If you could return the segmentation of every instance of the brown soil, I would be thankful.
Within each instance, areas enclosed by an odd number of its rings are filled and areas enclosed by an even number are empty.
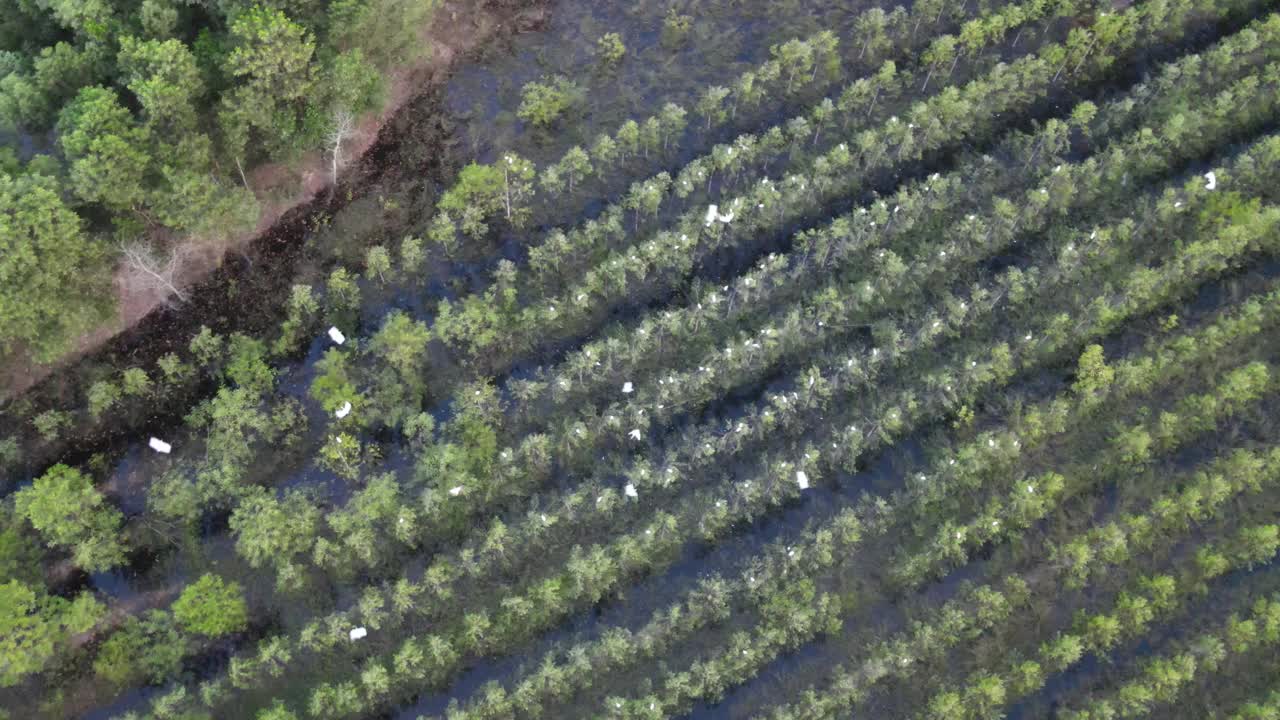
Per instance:
[[[491,7],[486,0],[444,0],[434,14],[431,23],[420,31],[421,39],[431,50],[412,65],[394,68],[387,79],[387,100],[381,113],[362,117],[354,134],[344,148],[348,168],[355,166],[378,140],[381,131],[410,100],[446,80],[455,60],[496,34],[510,23],[521,29],[542,19],[545,12],[540,6],[522,12]],[[310,152],[292,164],[271,163],[249,170],[249,184],[264,205],[254,231],[215,245],[194,237],[182,240],[183,266],[174,283],[181,287],[193,287],[220,267],[228,252],[243,252],[252,242],[270,233],[291,211],[315,202],[330,189],[329,160],[322,152]],[[116,297],[117,317],[76,339],[73,350],[53,362],[41,365],[21,356],[0,367],[0,400],[22,394],[53,373],[92,353],[169,302],[161,291],[126,282],[123,270],[118,268],[113,286]]]

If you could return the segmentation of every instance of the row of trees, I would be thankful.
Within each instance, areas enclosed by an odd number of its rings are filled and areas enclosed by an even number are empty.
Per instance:
[[[728,522],[736,518],[742,518],[739,510],[728,507],[723,512],[723,520],[719,515],[719,511],[715,510],[710,510],[710,507],[721,507],[721,505],[717,505],[717,502],[723,502],[722,499],[711,493],[707,493],[707,495],[698,496],[704,498],[708,505],[707,510],[704,510],[704,514],[714,521],[704,528],[699,528],[699,532],[707,532],[707,528],[711,529],[713,535],[717,527],[721,528],[721,532]],[[206,421],[214,421],[214,415],[228,416],[229,415],[244,415],[238,410],[245,406],[241,404],[235,404],[237,405],[228,406],[223,413],[208,413],[210,420],[201,420],[201,423],[206,423]],[[236,380],[237,384],[242,384],[249,387],[255,386],[256,381],[253,377],[253,370],[245,370],[247,371],[238,375],[242,379]],[[590,562],[582,562],[580,566],[575,566],[576,570],[580,570],[579,574],[586,578],[590,578]],[[786,470],[786,462],[794,462],[794,460],[786,460],[778,459],[769,470],[774,471],[781,470]],[[608,585],[597,585],[586,582],[586,580],[581,580],[576,578],[572,580],[576,584],[580,584],[585,588],[589,588],[608,587]],[[388,364],[390,366],[394,369],[393,363],[398,355],[392,352],[388,352],[384,359]],[[571,597],[580,598],[574,602],[580,602],[587,599],[585,598],[590,598],[594,591],[593,591],[582,594],[572,594],[574,595]],[[475,635],[476,629],[480,627],[477,624],[483,624],[483,620],[477,618],[472,624],[476,625],[476,628],[471,628],[471,633]],[[305,512],[291,512],[292,508],[284,511],[284,515],[305,515]],[[497,544],[500,542],[500,538],[499,534],[495,534],[494,538],[498,538],[493,542],[493,547],[498,548],[502,547],[502,544]],[[418,333],[411,328],[406,328],[410,337],[416,336]],[[370,675],[372,679],[371,682],[376,684],[376,678],[378,678],[378,673],[373,673]],[[477,646],[462,646],[465,647],[489,647],[489,643],[482,643]],[[369,603],[368,607],[376,612],[376,607],[373,603]],[[605,497],[604,500],[603,505],[607,506],[609,505],[609,498]],[[784,478],[787,474],[786,471],[782,471],[782,473],[776,473]],[[443,492],[439,499],[448,502],[448,498],[443,497]],[[895,418],[895,415],[885,414],[886,418]],[[601,500],[596,500],[596,505],[602,505]],[[599,557],[595,553],[591,553],[590,557]],[[791,400],[787,400],[780,403],[784,405]],[[790,467],[793,471],[796,465],[793,464]],[[392,518],[392,515],[387,514],[387,519]],[[801,465],[805,468],[809,468],[809,465]],[[644,492],[648,493],[650,489],[646,488]],[[618,496],[614,496],[614,501],[616,501]],[[271,555],[267,551],[264,555]],[[396,518],[396,520],[400,520],[404,518]],[[766,502],[764,506],[769,506]],[[400,335],[405,333],[396,333]],[[653,528],[644,528],[648,530]],[[205,414],[201,414],[201,416],[205,416]],[[494,527],[498,527],[498,525],[494,525]],[[222,445],[219,442],[219,447]],[[210,696],[214,696],[215,693]]]
[[[631,161],[670,151],[684,135],[690,111],[674,103],[666,103],[658,113],[642,121],[628,120],[613,134],[600,134],[588,151],[577,145],[566,152],[560,160],[539,170],[528,161],[510,152],[491,166],[473,163],[463,169],[454,185],[443,195],[429,227],[428,238],[450,256],[458,246],[459,232],[475,240],[487,233],[489,219],[500,212],[507,223],[519,228],[527,224],[539,187],[548,205],[595,175],[604,178],[623,169]],[[808,39],[794,39],[772,49],[775,58],[758,67],[762,82],[755,84],[756,71],[747,71],[750,104],[758,104],[769,90],[767,78],[778,79],[786,69],[794,74],[812,70],[806,84],[817,81],[819,67],[824,68],[823,79],[833,77],[839,69],[838,38],[828,30]],[[535,125],[548,126],[573,106],[581,102],[582,88],[560,75],[545,82],[532,82],[524,86],[518,116]],[[694,112],[705,118],[707,131],[729,118],[720,105],[728,93],[722,88],[712,88],[697,105]]]
[[[1233,570],[1249,567],[1270,560],[1280,548],[1279,528],[1273,524],[1237,528],[1229,537],[1205,543],[1198,548],[1196,561],[1175,574],[1140,578],[1134,589],[1119,594],[1109,612],[1081,613],[1075,617],[1071,630],[1045,642],[1027,659],[1015,657],[1008,667],[995,672],[978,671],[960,688],[939,693],[930,700],[927,711],[919,716],[975,720],[999,716],[1000,708],[1043,687],[1050,673],[1062,672],[1088,655],[1107,651],[1121,642],[1134,639],[1151,629],[1154,623],[1167,617],[1190,597],[1204,590],[1206,583]],[[1140,711],[1154,702],[1155,694],[1138,692],[1128,698],[1137,701],[1128,709]],[[1104,712],[1097,717],[1115,717],[1113,713]],[[1276,634],[1268,629],[1265,637]]]
[[[889,563],[894,581],[909,590],[922,584],[934,574],[917,570],[922,567],[945,569],[952,563],[963,565],[968,560],[968,552],[995,541],[1015,537],[1051,511],[1067,492],[1079,493],[1081,483],[1092,484],[1103,477],[1094,471],[1076,478],[1068,478],[1051,471],[1031,478],[1024,474],[1004,487],[967,522],[934,517],[938,528],[936,541],[912,553],[900,553]],[[733,642],[715,662],[727,665],[724,671],[713,673],[723,682],[709,687],[694,680],[706,674],[697,667],[669,679],[658,701],[666,714],[685,711],[694,700],[714,700],[724,688],[725,675],[751,677],[760,665],[739,657],[738,648],[749,647],[762,663],[771,659],[768,649],[782,650],[791,647],[790,643],[780,644],[773,633],[766,630],[753,637],[750,642]],[[1198,398],[1187,398],[1179,406],[1206,410],[1207,417],[1189,417],[1184,424],[1173,424],[1198,431],[1217,418],[1257,399],[1260,390],[1267,389],[1264,372],[1262,381],[1239,380],[1233,376],[1226,378],[1217,392]],[[1128,462],[1113,462],[1114,458],[1103,458],[1098,466],[1120,469],[1130,468]],[[1251,378],[1256,374],[1252,365],[1240,373]],[[909,578],[899,571],[903,568],[917,568]],[[880,514],[883,518],[887,512],[881,505]],[[650,696],[644,701],[655,702]]]
[[[712,502],[709,496],[706,501],[698,501],[693,504],[698,510],[700,516],[705,518],[698,530],[713,538],[717,532],[716,527],[725,527],[720,523],[729,523],[740,519],[740,514],[745,508],[719,510],[729,504]],[[794,466],[788,468],[782,467],[782,463],[769,464],[769,472],[772,477],[784,476],[789,478],[790,472],[794,472]],[[773,489],[769,490],[767,494],[772,494],[780,490],[784,496],[793,495],[795,486],[790,482],[775,482]],[[428,603],[427,607],[436,607],[436,603]],[[335,627],[340,627],[339,623],[335,621],[331,625]],[[421,607],[420,603],[414,603],[414,607]],[[531,524],[538,518],[531,518]],[[338,642],[335,637],[333,642]],[[768,480],[762,484],[768,484]],[[347,620],[352,621],[352,617]]]
[[[949,92],[917,106],[909,123],[892,118],[876,130],[863,133],[856,154],[847,147],[837,147],[820,166],[824,171],[809,178],[794,176],[777,185],[762,183],[749,194],[726,204],[740,214],[730,226],[718,222],[704,228],[704,213],[687,213],[672,230],[661,232],[641,249],[613,252],[577,284],[564,289],[556,299],[517,309],[493,294],[469,298],[457,314],[450,305],[443,306],[436,323],[438,335],[466,357],[485,358],[487,366],[493,367],[497,339],[512,352],[522,352],[537,338],[555,337],[551,333],[584,333],[595,326],[604,309],[626,296],[633,301],[665,288],[711,252],[722,247],[739,246],[750,237],[758,238],[854,187],[874,169],[918,157],[926,150],[946,147],[960,138],[988,137],[998,114],[1007,114],[1045,90],[1057,75],[1059,46],[1051,45],[1038,55],[1020,60],[994,78],[974,80],[960,93]],[[919,126],[924,137],[915,137]]]
[[[627,210],[652,216],[673,196],[685,200],[694,190],[710,185],[717,175],[741,185],[753,175],[742,171],[755,165],[769,166],[771,159],[787,151],[791,156],[815,143],[822,130],[833,122],[837,108],[845,116],[844,131],[848,130],[848,117],[881,99],[881,92],[896,95],[908,89],[910,80],[898,81],[893,63],[889,61],[876,76],[848,85],[837,106],[829,99],[758,136],[749,132],[684,165],[674,183],[666,173],[632,184],[628,193],[605,212],[604,217],[566,234],[556,231],[530,253],[531,267],[538,275],[520,283],[522,295],[534,298],[547,288],[560,287],[570,270],[582,271],[599,257],[600,248],[625,240],[623,217]],[[612,165],[616,152],[640,153],[645,142],[664,145],[684,128],[686,111],[669,103],[660,114],[640,125],[630,120],[619,132],[617,141],[599,142],[591,154],[573,147],[560,162],[544,170],[542,184],[545,189],[558,188],[590,173],[594,164],[597,170]],[[448,213],[494,211],[503,205],[499,198],[511,195],[497,178],[510,166],[524,168],[528,191],[519,195],[531,201],[534,168],[518,158],[505,159],[492,166],[472,166],[466,169],[458,184],[440,205]],[[796,40],[785,44],[796,57],[833,56],[837,42],[828,32],[805,41]],[[457,237],[450,220],[435,217],[429,235],[447,248],[455,246]],[[492,198],[470,209],[449,197]],[[463,226],[483,231],[483,223],[463,221]],[[699,105],[704,115],[711,107],[705,99]],[[821,52],[796,50],[812,46],[825,49]],[[764,92],[753,81],[745,84],[757,92]],[[519,218],[528,212],[526,207],[514,215]]]
[[[1087,396],[1075,388],[1041,404],[1041,408],[1070,407],[1051,430],[1015,419],[958,447],[949,447],[944,438],[928,480],[910,483],[886,504],[867,508],[878,520],[869,526],[870,533],[892,543],[898,536],[895,532],[918,517],[945,518],[962,510],[938,505],[938,495],[975,494],[985,485],[992,485],[992,499],[1017,498],[1018,494],[1037,495],[1042,485],[1027,483],[1025,471],[1006,478],[1005,469],[1024,467],[1037,450],[1051,442],[1058,457],[1073,458],[1070,442],[1057,451],[1062,437],[1099,432],[1080,426],[1083,419],[1097,416],[1102,407],[1124,410],[1137,389],[1149,397],[1158,397],[1166,385],[1160,369],[1175,360],[1192,361],[1200,365],[1212,361],[1214,345],[1206,343],[1199,352],[1185,352],[1193,349],[1192,339],[1216,334],[1213,328],[1235,327],[1250,316],[1248,307],[1220,318],[1201,331],[1174,336],[1114,367],[1115,371],[1142,376],[1141,388],[1106,387],[1099,396]],[[855,704],[865,698],[869,684],[881,680],[881,674],[865,675],[859,666],[839,668],[822,689],[807,690],[800,701],[776,708],[774,717],[833,717],[852,711]],[[1216,467],[1236,467],[1245,471],[1231,493],[1219,493],[1212,504],[1194,512],[1202,521],[1227,509],[1234,494],[1257,491],[1266,474],[1266,466],[1245,453],[1217,463]],[[1021,555],[1044,553],[1047,572],[1031,573],[1047,589],[1070,579],[1071,565],[1058,561],[1057,548],[1086,544],[1096,530],[1086,528],[1048,548],[1022,550]],[[1150,503],[1152,539],[1163,532],[1152,545],[1173,546],[1177,536],[1192,529],[1185,522],[1160,522],[1159,517],[1175,520],[1166,513],[1167,503],[1158,497]],[[865,663],[910,673],[920,672],[921,653],[903,648],[900,643],[885,642],[880,660],[870,659]],[[1110,572],[1145,556],[1140,552],[1110,552],[1097,557],[1097,570]],[[941,526],[951,529],[922,550],[927,558],[935,544],[951,546],[957,524],[945,521]],[[999,521],[1002,533],[1009,525],[1004,515],[993,518],[988,511],[976,523],[979,527]],[[926,581],[930,573],[915,573],[902,588],[908,590]],[[1163,493],[1170,498],[1194,495],[1173,490]],[[966,545],[978,546],[968,534],[961,530]],[[1089,365],[1090,349],[1082,357],[1082,368]],[[917,635],[934,639],[938,633],[920,631]],[[964,552],[945,560],[963,562]],[[909,558],[904,565],[922,565]],[[1028,543],[1023,548],[1034,548],[1038,543]],[[1239,339],[1246,343],[1251,334]],[[892,563],[895,570],[904,564]]]
[[[817,288],[797,313],[784,306],[770,292],[749,296],[753,278],[761,281],[753,284],[763,289],[796,287],[790,280],[802,273],[804,264],[783,272],[787,262],[770,257],[766,266],[775,273],[756,272],[739,279],[731,297],[737,311],[759,300],[762,307],[778,306],[780,317],[767,324],[757,321],[755,331],[746,333],[743,343],[730,342],[727,354],[717,350],[682,361],[688,368],[638,386],[635,393],[596,412],[588,407],[578,421],[557,421],[560,437],[553,443],[570,457],[595,458],[600,444],[622,436],[628,427],[647,427],[716,398],[724,387],[731,387],[773,366],[777,358],[789,357],[814,348],[833,333],[824,326],[838,328],[867,322],[880,315],[883,299],[893,297],[892,286],[905,277],[918,284],[935,273],[930,268],[936,265],[946,267],[965,258],[954,242],[945,249],[921,248],[921,266],[883,275],[879,283],[857,291],[873,300],[856,305],[853,310],[837,311],[838,303],[832,302],[837,285]],[[673,313],[663,313],[659,322],[641,322],[636,341],[626,348],[590,347],[576,356],[575,367],[543,378],[545,391],[556,400],[567,395],[566,388],[589,385],[606,398],[625,378],[638,376],[625,366],[635,359],[670,347],[699,348],[706,343],[700,338],[722,321],[724,301],[716,290],[703,297],[703,302]],[[893,214],[892,230],[911,229],[918,206],[907,192],[895,197],[908,212]],[[1122,174],[1088,163],[1075,172],[1061,174],[1061,180],[1069,185],[1086,176],[1097,174],[1118,177]],[[932,180],[934,211],[946,207],[947,179]],[[528,405],[538,388],[524,382],[514,390],[522,405]],[[969,220],[967,226],[975,237],[992,234],[980,221]],[[493,487],[484,489],[485,496],[513,486],[512,477],[505,477]],[[877,270],[887,266],[889,255],[886,251],[871,263]],[[1017,218],[1024,229],[1037,227],[1035,221]],[[518,492],[525,492],[528,484],[522,479],[513,485]],[[959,181],[954,185],[974,189],[974,181]],[[912,292],[902,306],[910,307],[915,296]],[[602,362],[610,366],[602,370],[590,366]],[[595,377],[585,380],[584,375],[605,376],[603,382]],[[856,266],[859,255],[847,258]],[[808,256],[809,247],[795,253]],[[681,316],[689,316],[689,322],[680,323]],[[1117,152],[1116,162],[1127,156]],[[1114,234],[1104,229],[1104,238]],[[519,447],[512,450],[521,458]]]

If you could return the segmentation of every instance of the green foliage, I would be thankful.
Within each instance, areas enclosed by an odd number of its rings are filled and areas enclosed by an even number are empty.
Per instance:
[[[99,419],[101,415],[115,405],[121,399],[121,391],[118,385],[109,381],[99,381],[90,386],[87,395],[88,409],[93,419]]]
[[[106,608],[88,593],[82,593],[73,600],[46,595],[40,585],[27,585],[14,578],[0,584],[0,686],[9,687],[17,684],[29,675],[43,670],[57,655],[71,635],[86,632],[96,625],[106,612]]]
[[[345,267],[338,267],[332,271],[327,280],[326,287],[327,293],[325,298],[327,311],[334,313],[346,313],[353,312],[359,308],[360,300],[360,290],[355,278]]]
[[[1097,395],[1108,390],[1115,377],[1114,369],[1107,366],[1101,345],[1094,344],[1086,347],[1080,358],[1073,388],[1077,393],[1088,396]]]
[[[319,512],[302,494],[290,493],[281,501],[263,492],[255,492],[245,498],[230,518],[230,526],[236,537],[236,551],[255,568],[274,566],[279,570],[286,571],[297,556],[308,551],[314,538],[319,520]]]
[[[118,62],[125,84],[138,100],[148,124],[161,135],[173,141],[182,141],[184,134],[195,129],[198,123],[197,108],[203,105],[204,86],[196,58],[187,46],[175,39],[162,40],[141,40],[126,36],[122,41]]]
[[[58,126],[60,141],[70,165],[71,188],[83,201],[102,204],[118,213],[145,205],[147,197],[147,186],[144,180],[154,161],[149,153],[153,143],[148,128],[138,125],[131,114],[121,103],[113,90],[102,87],[84,88],[75,99],[62,110]]]
[[[439,207],[443,210],[462,213],[469,207],[476,207],[487,214],[497,210],[500,206],[504,183],[502,171],[494,166],[471,163],[461,170],[453,186],[440,198]]]
[[[217,637],[243,630],[248,623],[247,609],[240,584],[233,582],[227,582],[217,575],[205,574],[195,582],[185,587],[181,595],[174,603],[172,609],[175,621],[185,630],[209,637]]]
[[[608,33],[597,39],[595,52],[600,63],[607,66],[616,64],[625,56],[627,49],[619,33]]]
[[[224,370],[226,378],[239,388],[245,389],[255,394],[264,393],[273,387],[275,379],[275,370],[268,364],[265,345],[259,340],[238,333],[231,336],[228,346],[228,359]]]
[[[239,129],[241,133],[253,127],[264,133],[276,152],[300,148],[304,103],[314,84],[312,58],[316,48],[311,33],[304,27],[290,19],[281,10],[256,7],[236,16],[230,25],[230,50],[224,62],[223,71],[238,84],[224,99],[221,116],[224,127]],[[240,155],[244,149],[231,147],[231,154]]]
[[[71,418],[69,414],[63,411],[50,409],[42,412],[33,419],[33,424],[37,431],[44,440],[50,442],[54,441],[60,437],[62,430],[71,426]]]
[[[63,352],[75,337],[106,317],[103,300],[105,251],[84,234],[81,221],[63,200],[62,191],[55,180],[45,175],[22,175],[15,177],[0,173],[0,355],[8,355],[20,347],[30,347],[38,359],[48,360]]]
[[[521,102],[517,110],[517,116],[537,127],[548,127],[573,107],[581,103],[583,98],[583,92],[581,88],[564,76],[555,76],[546,82],[529,82],[521,89]]]
[[[73,468],[60,464],[52,467],[29,487],[15,494],[15,506],[19,515],[24,516],[49,543],[70,549],[78,566],[92,572],[108,569],[124,561],[124,549],[118,534],[123,519],[118,510],[110,506],[94,487],[90,478]]]
[[[426,346],[431,337],[431,333],[424,323],[413,319],[403,312],[395,311],[388,315],[382,326],[370,341],[369,350],[396,370],[403,381],[416,385],[422,385],[421,371],[425,358]]]
[[[94,661],[94,670],[100,676],[121,688],[143,681],[159,684],[176,674],[180,669],[182,659],[186,652],[186,643],[174,625],[173,619],[166,611],[150,610],[138,617],[129,617],[123,626],[102,644]]]
[[[383,100],[383,76],[377,67],[365,58],[363,51],[359,47],[337,54],[331,64],[329,86],[333,91],[332,105],[355,114],[363,113],[378,108]]]
[[[309,395],[320,404],[327,413],[332,413],[348,402],[352,403],[354,408],[358,403],[358,394],[349,369],[349,354],[337,348],[329,348],[316,364],[316,375],[309,389]],[[357,407],[356,415],[359,415]]]
[[[368,248],[365,257],[365,273],[366,277],[376,278],[381,283],[385,282],[392,269],[392,263],[390,255],[386,247],[380,245]]]
[[[147,395],[150,391],[152,387],[152,380],[142,368],[133,367],[127,369],[122,373],[121,380],[121,389],[125,396],[132,397],[139,397]]]

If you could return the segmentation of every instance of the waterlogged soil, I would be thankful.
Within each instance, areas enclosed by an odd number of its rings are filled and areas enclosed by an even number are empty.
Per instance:
[[[425,83],[385,125],[366,154],[333,192],[287,213],[262,236],[226,260],[190,292],[190,301],[161,308],[93,353],[39,383],[7,404],[0,422],[23,438],[26,465],[5,480],[6,493],[27,483],[55,461],[95,468],[104,493],[127,514],[128,524],[165,534],[145,512],[147,485],[163,465],[145,446],[151,434],[182,443],[182,416],[217,387],[208,382],[165,397],[142,414],[67,432],[64,440],[46,444],[33,437],[28,419],[42,408],[68,406],[112,367],[151,366],[164,353],[181,350],[200,327],[267,338],[279,323],[290,286],[299,282],[318,286],[336,263],[359,268],[365,248],[423,231],[439,195],[465,162],[491,162],[503,152],[515,151],[540,165],[557,159],[572,145],[586,145],[601,132],[612,134],[624,120],[652,115],[667,101],[691,108],[701,91],[767,59],[770,45],[830,28],[844,35],[859,10],[838,2],[675,3],[689,25],[678,31],[662,22],[670,4],[564,0],[487,7],[485,17],[458,18],[472,9],[447,4],[448,21],[473,33],[477,42],[439,83]],[[89,587],[112,606],[115,622],[148,607],[166,606],[204,568],[244,580],[260,576],[236,557],[223,516],[206,520],[198,550],[175,539],[168,551],[136,555],[126,568],[87,576],[61,562],[49,578],[64,593]],[[394,307],[429,320],[435,302],[481,284],[498,257],[523,261],[523,249],[549,226],[592,216],[606,205],[599,200],[534,218],[531,230],[503,232],[492,244],[469,248],[458,260],[429,269],[425,284],[362,287],[364,302],[351,335],[370,330]],[[250,630],[250,636],[299,627],[306,618],[353,601],[352,589],[338,585],[289,606],[281,606],[269,582],[245,581],[252,617],[268,619]],[[522,84],[555,75],[570,77],[586,91],[579,109],[549,129],[533,129],[516,116]],[[144,704],[157,690],[145,687],[113,694],[94,683],[67,687],[61,711],[92,718],[109,717]],[[351,485],[313,467],[304,451],[260,469],[280,488],[320,488],[336,506],[346,501]],[[279,388],[303,400],[312,421],[308,446],[319,444],[324,422],[305,394],[326,343],[319,339],[300,357],[281,370]],[[730,122],[721,135],[667,156],[659,169],[673,170],[740,130]],[[621,61],[606,68],[596,58],[596,39],[607,32],[619,33],[628,50]],[[611,617],[644,618],[653,604],[641,590],[619,599]],[[693,547],[686,560],[662,578],[679,586],[712,559]],[[204,650],[196,678],[224,669],[231,647],[224,643]],[[765,531],[714,555],[725,565],[759,547],[770,533]],[[409,459],[402,449],[390,448],[386,467],[409,473]],[[749,118],[749,128],[790,116],[794,106]],[[586,616],[547,639],[567,637],[595,623]],[[468,694],[473,683],[463,682],[425,708]],[[522,662],[519,656],[479,675],[500,678]],[[600,187],[597,196],[609,199],[625,188]],[[743,259],[726,258],[717,264],[736,267]],[[455,33],[441,38],[457,48]],[[571,345],[546,350],[550,357]],[[815,98],[797,97],[796,106]]]
[[[336,263],[358,268],[367,247],[380,243],[394,248],[405,235],[423,233],[439,195],[468,161],[492,162],[506,152],[517,152],[541,166],[603,132],[612,134],[625,119],[648,117],[669,101],[691,108],[707,85],[729,83],[742,71],[766,59],[771,45],[829,28],[845,40],[862,5],[828,0],[748,0],[708,2],[555,0],[490,10],[500,26],[452,67],[452,76],[420,91],[386,124],[372,148],[332,196],[289,213],[243,255],[234,255],[193,293],[192,302],[158,311],[91,357],[47,380],[6,408],[5,425],[26,421],[33,410],[74,399],[106,364],[151,366],[161,354],[184,346],[199,326],[266,337],[278,326],[291,284],[320,284]],[[442,693],[426,693],[392,712],[401,719],[440,711],[490,680],[506,681],[550,649],[616,624],[634,628],[709,571],[734,576],[742,561],[773,540],[796,536],[805,524],[853,503],[865,492],[882,495],[901,486],[905,468],[919,463],[921,432],[828,489],[812,492],[803,502],[762,519],[713,549],[691,545],[673,567],[570,619],[517,655],[479,663]],[[234,644],[245,649],[259,636],[294,631],[317,614],[353,603],[359,584],[332,583],[287,602],[274,592],[270,574],[248,568],[233,550],[225,515],[207,518],[197,549],[174,540],[171,548],[135,558],[127,568],[86,577],[67,570],[53,577],[61,589],[92,588],[117,614],[167,604],[182,586],[212,566],[225,576],[242,580],[256,624]],[[207,383],[172,398],[146,416],[47,446],[31,439],[27,465],[4,485],[6,491],[29,480],[54,461],[88,465],[102,480],[101,487],[135,524],[164,535],[144,513],[148,483],[168,462],[145,449],[149,434],[173,440],[179,453],[188,435],[180,421],[193,405],[217,388]],[[526,249],[550,228],[595,216],[625,188],[602,184],[577,206],[538,209],[527,231],[503,230],[486,242],[473,243],[411,283],[361,284],[362,307],[346,331],[354,338],[368,333],[392,310],[401,309],[429,322],[438,302],[482,285],[499,257],[523,263]],[[250,480],[283,488],[313,488],[336,508],[346,501],[354,486],[310,462],[327,421],[306,393],[328,340],[317,337],[306,350],[280,370],[278,387],[305,407],[311,427],[301,450],[256,469]],[[533,129],[516,116],[522,84],[555,75],[570,77],[585,90],[582,106],[547,130]],[[66,688],[73,716],[104,719],[144,705],[158,690],[144,687],[113,694],[90,682]],[[652,170],[672,170],[741,130],[769,125],[816,98],[798,97],[795,103],[744,119],[742,128],[731,122],[715,137],[685,143]],[[697,717],[731,717],[773,683],[768,672],[726,705],[698,707]],[[233,646],[225,641],[203,649],[192,672],[195,680],[224,671]],[[571,339],[519,360],[496,379],[499,385],[553,359],[578,341]],[[596,39],[609,32],[619,33],[628,50],[621,62],[605,69],[595,55]],[[447,395],[455,376],[444,366],[432,383],[437,421],[448,418]],[[718,257],[697,270],[705,279],[718,279],[750,262],[750,257]],[[411,475],[412,457],[407,449],[388,441],[383,469]],[[803,654],[780,661],[778,666],[813,665],[823,648],[811,645]],[[729,396],[706,413],[731,419],[744,399]],[[672,6],[689,17],[688,29],[677,33],[662,20]],[[29,700],[0,693],[0,705],[30,710],[24,717],[40,715]],[[893,624],[902,620],[895,608],[884,608],[868,621]],[[425,556],[403,571],[413,578],[426,562]],[[961,578],[951,577],[939,592],[949,595]],[[1036,392],[1042,396],[1057,386],[1045,379]],[[234,708],[229,717],[249,717],[244,708]],[[1112,339],[1116,349],[1133,344]]]

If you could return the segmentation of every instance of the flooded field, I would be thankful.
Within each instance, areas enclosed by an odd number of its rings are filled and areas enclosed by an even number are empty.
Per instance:
[[[1280,18],[1271,2],[954,2],[919,0],[908,7],[814,0],[693,2],[555,0],[485,5],[502,29],[455,62],[446,82],[419,89],[330,196],[295,210],[180,301],[0,407],[4,561],[15,581],[99,604],[91,622],[49,619],[66,608],[14,611],[9,652],[48,655],[29,673],[5,668],[0,705],[10,718],[743,718],[1248,717],[1276,704],[1280,616],[1273,557],[1280,545],[1280,455],[1275,446],[1280,195]],[[40,492],[58,486],[81,504],[40,527]]]

